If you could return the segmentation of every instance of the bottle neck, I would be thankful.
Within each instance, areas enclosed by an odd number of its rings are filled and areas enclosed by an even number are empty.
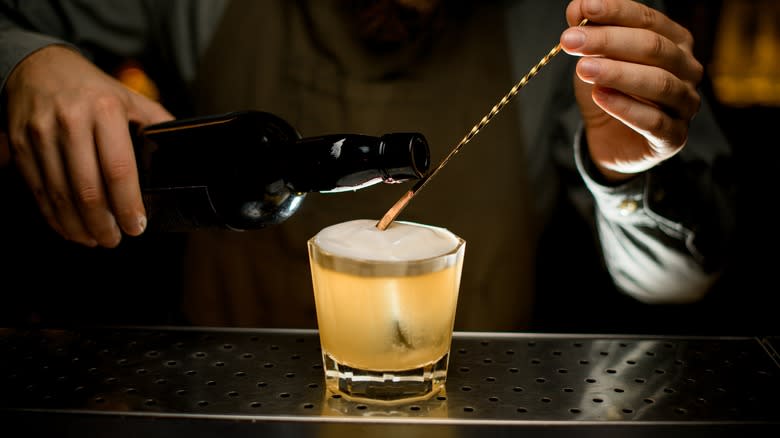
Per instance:
[[[300,139],[289,147],[287,182],[296,192],[334,192],[355,190],[379,183],[394,183],[421,178],[429,168],[430,160],[428,144],[422,135],[415,133],[392,133],[377,137],[354,134],[338,134]]]

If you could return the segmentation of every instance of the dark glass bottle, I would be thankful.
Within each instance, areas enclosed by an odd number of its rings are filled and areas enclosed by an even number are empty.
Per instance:
[[[205,228],[240,230],[256,229],[283,222],[295,213],[309,192],[333,192],[359,189],[381,182],[390,183],[421,178],[430,165],[428,143],[419,133],[391,133],[378,137],[354,134],[335,134],[318,137],[302,138],[295,129],[282,119],[270,113],[258,111],[242,111],[211,116],[179,120],[148,126],[137,132],[135,142],[140,181],[150,230],[183,231]]]

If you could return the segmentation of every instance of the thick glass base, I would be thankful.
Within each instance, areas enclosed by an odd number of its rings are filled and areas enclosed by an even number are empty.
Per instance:
[[[443,387],[446,379],[448,360],[448,353],[435,361],[415,369],[385,371],[367,370],[351,367],[340,363],[328,353],[324,351],[323,359],[327,389],[335,394],[339,394],[350,400],[361,402],[387,404],[405,403],[427,399],[437,394]]]

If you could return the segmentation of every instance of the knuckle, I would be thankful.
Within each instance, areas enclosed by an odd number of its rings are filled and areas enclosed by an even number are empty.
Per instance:
[[[49,197],[46,191],[43,186],[36,184],[30,188],[33,196],[39,206],[47,206],[46,210],[49,211]]]
[[[698,84],[703,79],[705,70],[704,67],[698,60],[694,59],[694,62],[692,63],[693,75],[693,79],[696,84]]]
[[[600,51],[606,47],[610,47],[612,43],[612,40],[609,32],[597,32],[597,38],[595,38],[595,45],[592,49]],[[590,41],[589,37],[586,41]]]
[[[122,105],[119,99],[113,95],[102,95],[95,98],[93,102],[95,112],[99,114],[111,114],[121,111]]]
[[[76,201],[80,207],[89,209],[101,206],[103,203],[103,199],[102,192],[99,187],[92,185],[86,185],[75,189],[75,195]]]
[[[57,127],[60,131],[60,134],[66,137],[70,137],[84,127],[88,119],[88,113],[84,105],[80,105],[76,105],[64,106],[55,113],[55,119]]]
[[[649,51],[651,56],[656,59],[660,59],[662,58],[666,48],[666,41],[661,35],[657,34],[653,34],[652,38],[651,38]]]
[[[645,5],[640,5],[640,26],[644,28],[648,29],[653,27],[657,21],[656,12],[651,8]]]
[[[9,142],[9,147],[11,151],[17,158],[26,158],[29,151],[28,138],[26,134],[23,130],[15,129],[10,131],[8,136]]]
[[[78,120],[86,114],[86,110],[91,100],[91,93],[85,91],[83,94],[74,96],[72,94],[56,96],[51,106],[51,110],[56,122],[63,123],[71,123]]]
[[[26,126],[24,134],[30,142],[33,147],[39,146],[46,138],[51,129],[43,117],[37,116],[30,119]],[[25,142],[19,137],[20,143],[21,145]]]
[[[673,76],[669,75],[663,75],[658,86],[660,95],[668,98],[674,95],[677,88],[677,84],[676,80]]]
[[[72,130],[74,126],[78,125],[79,121],[83,118],[81,109],[76,106],[71,106],[67,107],[64,107],[57,111],[56,110],[55,117],[56,121],[59,128],[65,130],[66,132]]]
[[[68,209],[71,203],[71,199],[69,195],[63,191],[58,189],[53,189],[48,191],[47,195],[49,200],[54,207],[58,211],[62,211]]]
[[[695,41],[693,35],[689,29],[683,27],[682,32],[682,39],[681,44],[686,47],[691,49],[694,47]]]
[[[693,117],[697,113],[698,113],[701,108],[702,102],[702,98],[700,94],[694,89],[690,89],[689,96],[690,107],[689,108],[690,114],[689,112],[689,117]]]

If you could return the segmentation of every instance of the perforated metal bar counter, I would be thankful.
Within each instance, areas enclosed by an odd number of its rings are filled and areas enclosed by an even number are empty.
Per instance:
[[[775,337],[731,337],[705,338],[551,334],[455,333],[446,390],[430,400],[388,407],[347,401],[325,390],[317,331],[291,330],[148,327],[57,330],[0,329],[0,418],[5,429],[22,431],[27,436],[218,436],[227,438],[235,436],[425,436],[582,436],[732,436],[750,431],[755,436],[780,436],[780,361]]]

